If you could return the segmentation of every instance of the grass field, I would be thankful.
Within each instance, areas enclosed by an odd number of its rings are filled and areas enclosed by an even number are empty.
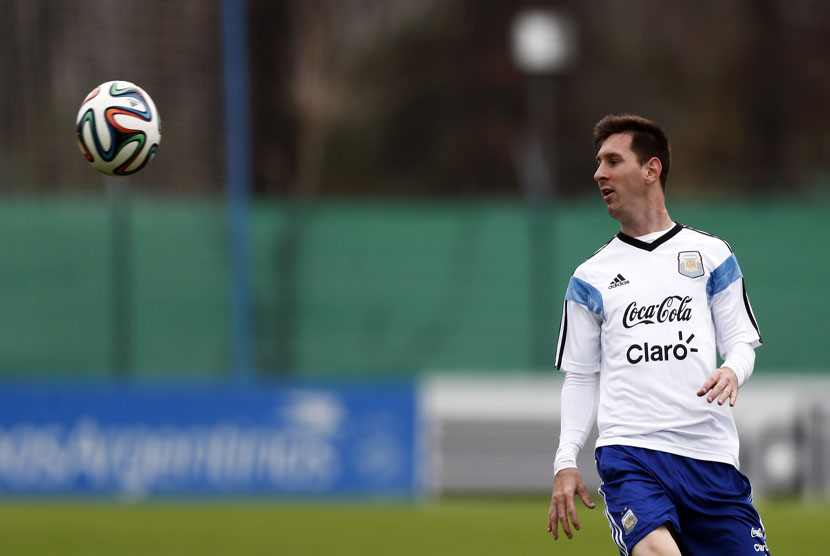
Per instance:
[[[119,504],[107,502],[0,502],[0,549],[3,555],[257,555],[271,554],[292,555],[611,555],[617,554],[600,507],[590,512],[582,508],[583,529],[571,540],[554,541],[546,531],[547,499],[543,496],[533,498],[454,499],[413,504],[333,503],[276,503],[241,501],[174,502]],[[827,555],[822,529],[830,520],[830,504],[806,505],[789,500],[758,504],[767,529],[770,548],[773,555]]]

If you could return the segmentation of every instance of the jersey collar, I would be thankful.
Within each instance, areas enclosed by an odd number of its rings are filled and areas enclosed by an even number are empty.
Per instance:
[[[664,234],[652,242],[648,243],[635,238],[621,232],[618,233],[616,237],[625,243],[637,248],[650,252],[669,240],[679,233],[683,228],[683,224],[676,223],[674,227],[673,227]]]

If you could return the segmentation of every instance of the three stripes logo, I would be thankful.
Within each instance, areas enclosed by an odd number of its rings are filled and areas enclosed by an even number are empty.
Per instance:
[[[621,274],[617,274],[614,278],[610,283],[608,287],[609,290],[618,287],[629,284],[629,281],[622,276]]]

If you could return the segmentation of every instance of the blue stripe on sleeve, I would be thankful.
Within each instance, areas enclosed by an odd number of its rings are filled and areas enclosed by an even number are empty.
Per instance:
[[[724,290],[735,281],[743,277],[742,273],[736,258],[733,253],[719,266],[710,274],[707,284],[707,299],[710,303],[712,298],[718,293]]]
[[[586,282],[575,277],[571,277],[566,293],[565,299],[582,304],[592,312],[605,320],[604,307],[601,293],[593,286]]]

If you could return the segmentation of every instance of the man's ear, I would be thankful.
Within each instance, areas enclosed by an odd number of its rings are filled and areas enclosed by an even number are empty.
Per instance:
[[[651,184],[659,180],[662,172],[662,164],[659,158],[653,157],[647,161],[643,168],[645,169],[645,179],[646,183]]]

